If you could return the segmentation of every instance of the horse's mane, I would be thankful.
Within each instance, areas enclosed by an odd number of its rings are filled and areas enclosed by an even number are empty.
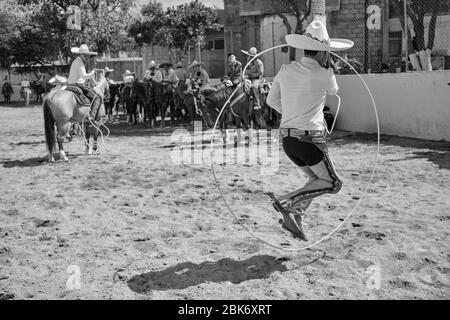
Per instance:
[[[208,86],[204,88],[201,89],[201,93],[209,100],[214,103],[217,103],[221,101],[226,100],[229,96],[231,92],[229,88],[224,84],[223,83],[219,83],[213,86]]]

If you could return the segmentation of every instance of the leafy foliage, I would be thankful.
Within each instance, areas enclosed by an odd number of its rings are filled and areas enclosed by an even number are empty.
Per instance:
[[[138,44],[152,44],[159,45],[173,49],[181,55],[186,51],[190,42],[195,42],[203,39],[207,30],[218,30],[219,26],[217,23],[218,18],[214,10],[197,1],[193,1],[174,7],[169,7],[165,12],[161,2],[151,2],[142,8],[141,13],[141,17],[132,23],[129,29],[129,35],[133,37]]]
[[[97,51],[101,54],[107,52],[116,52],[124,48],[127,38],[128,21],[132,18],[132,1],[124,0],[38,0],[17,0],[17,3],[8,6],[0,12],[0,57],[2,65],[9,65],[16,62],[22,65],[29,66],[38,63],[43,63],[60,58],[67,58],[70,54],[70,48],[85,43],[93,50]],[[67,10],[70,5],[77,5],[81,7],[82,31],[67,30],[66,25],[69,14]]]

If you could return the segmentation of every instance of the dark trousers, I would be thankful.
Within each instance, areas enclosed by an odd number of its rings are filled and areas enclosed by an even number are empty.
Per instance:
[[[101,97],[96,93],[94,89],[90,87],[83,84],[77,84],[77,85],[82,91],[85,96],[91,101],[91,105],[90,116],[92,119],[97,120],[98,114],[101,104]]]

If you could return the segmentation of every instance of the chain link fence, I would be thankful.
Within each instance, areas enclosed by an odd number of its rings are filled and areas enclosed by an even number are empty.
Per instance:
[[[355,43],[354,48],[341,54],[361,73],[405,72],[408,67],[408,71],[435,70],[443,70],[450,69],[450,0],[340,0],[340,9],[329,13],[328,18],[328,27],[331,37],[352,39]],[[342,63],[338,63],[338,73],[354,73]],[[405,40],[405,25],[409,37]]]

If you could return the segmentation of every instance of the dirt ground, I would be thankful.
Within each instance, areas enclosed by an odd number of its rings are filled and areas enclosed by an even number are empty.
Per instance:
[[[321,299],[449,299],[450,287],[450,198],[450,143],[383,136],[377,172],[354,215],[330,238],[309,250],[291,252],[275,249],[261,243],[242,228],[240,223],[263,240],[284,248],[301,247],[319,240],[341,222],[355,206],[367,184],[376,154],[376,136],[336,131],[329,144],[330,153],[345,184],[339,194],[322,196],[312,204],[305,219],[305,229],[310,239],[308,243],[295,240],[280,227],[277,213],[272,209],[267,194],[272,191],[279,194],[299,188],[306,181],[300,171],[280,152],[281,162],[277,175],[262,175],[257,166],[241,165],[214,166],[226,199],[238,219],[230,214],[216,189],[209,164],[175,164],[171,158],[173,129],[149,129],[144,125],[128,126],[124,121],[107,125],[112,131],[100,156],[84,155],[83,140],[78,136],[65,146],[70,161],[47,164],[42,107],[5,106],[0,104],[0,299]]]

